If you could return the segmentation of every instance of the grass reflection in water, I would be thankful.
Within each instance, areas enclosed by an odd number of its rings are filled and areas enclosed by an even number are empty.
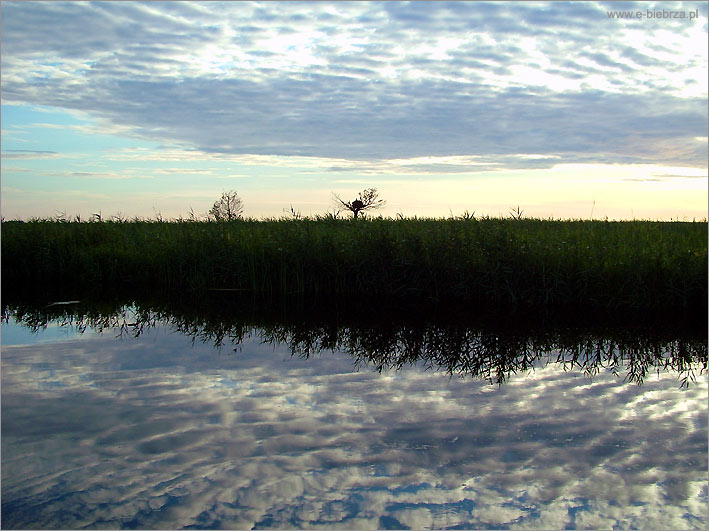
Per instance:
[[[245,340],[256,338],[264,343],[288,346],[292,355],[304,358],[330,351],[341,351],[351,356],[356,367],[372,367],[380,372],[415,365],[457,376],[487,380],[491,383],[502,384],[513,374],[532,370],[541,364],[558,363],[566,370],[578,370],[591,377],[601,371],[609,371],[629,382],[640,384],[653,372],[668,371],[676,373],[682,386],[687,386],[707,370],[706,331],[699,325],[658,327],[656,323],[631,327],[596,323],[590,326],[571,321],[546,323],[532,320],[527,316],[510,316],[482,319],[442,314],[425,319],[419,314],[385,310],[344,314],[321,308],[282,308],[278,311],[258,305],[248,305],[241,301],[226,303],[222,300],[217,304],[172,304],[136,301],[99,305],[77,303],[68,305],[9,305],[3,308],[3,319],[8,320],[11,316],[31,329],[38,330],[53,322],[80,330],[111,331],[123,336],[139,337],[147,330],[163,324],[198,341],[237,351]]]

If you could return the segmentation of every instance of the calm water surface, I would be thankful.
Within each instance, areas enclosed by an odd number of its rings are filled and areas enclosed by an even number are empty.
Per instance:
[[[705,529],[707,524],[707,376],[697,365],[688,384],[676,370],[650,370],[640,385],[628,381],[622,367],[599,364],[592,372],[537,358],[525,369],[513,368],[502,385],[452,372],[420,359],[392,369],[339,350],[294,356],[289,344],[263,341],[263,331],[249,330],[238,345],[213,346],[158,320],[136,336],[109,326],[101,332],[51,325],[35,334],[11,319],[2,328],[2,528],[214,528],[575,529]]]

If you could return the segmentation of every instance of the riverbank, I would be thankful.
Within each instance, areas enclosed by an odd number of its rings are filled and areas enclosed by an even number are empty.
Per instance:
[[[323,218],[283,220],[239,220],[227,222],[141,221],[68,222],[47,220],[2,222],[2,291],[78,293],[135,290],[163,295],[238,292],[263,297],[297,297],[308,301],[360,305],[375,304],[384,301],[402,304],[440,304],[480,310],[486,307],[553,310],[676,312],[707,313],[707,224],[702,222],[658,222],[558,221],[531,219],[382,219],[348,220]]]

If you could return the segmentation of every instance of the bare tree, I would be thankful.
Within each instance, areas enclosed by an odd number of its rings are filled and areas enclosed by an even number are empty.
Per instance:
[[[356,219],[360,213],[360,212],[377,209],[385,205],[386,201],[378,198],[378,191],[374,188],[369,188],[359,193],[358,198],[352,201],[346,201],[342,199],[336,194],[333,193],[337,206],[342,207],[352,212]]]
[[[230,221],[241,217],[243,210],[243,204],[242,199],[238,196],[237,192],[232,190],[228,192],[223,192],[221,198],[215,202],[213,206],[208,213],[208,216],[216,221]]]

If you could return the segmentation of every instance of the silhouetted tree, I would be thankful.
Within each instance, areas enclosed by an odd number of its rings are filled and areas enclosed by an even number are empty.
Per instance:
[[[230,221],[241,217],[243,210],[243,203],[237,192],[232,190],[228,192],[223,192],[221,198],[214,203],[213,207],[209,211],[208,216],[216,221]]]
[[[352,201],[346,201],[342,199],[336,194],[333,193],[337,206],[341,206],[352,212],[356,219],[361,211],[372,210],[380,208],[386,204],[385,200],[378,199],[378,191],[374,188],[369,188],[359,193],[358,198]]]

